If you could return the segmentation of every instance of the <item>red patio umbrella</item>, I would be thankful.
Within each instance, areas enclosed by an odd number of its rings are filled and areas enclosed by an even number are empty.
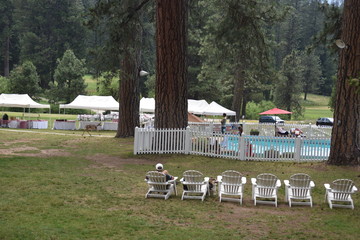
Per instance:
[[[291,114],[293,113],[285,110],[284,110],[276,108],[272,108],[274,109],[271,109],[261,113],[258,114],[261,115],[269,115],[284,114]]]

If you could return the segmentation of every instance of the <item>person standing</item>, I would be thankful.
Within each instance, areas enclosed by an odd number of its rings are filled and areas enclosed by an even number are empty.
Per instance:
[[[223,113],[223,119],[221,121],[221,133],[223,133],[224,134],[226,130],[226,120],[227,122],[226,115],[227,117],[226,113]]]
[[[9,118],[7,114],[5,113],[2,118],[3,122],[3,124],[6,126],[4,127],[8,127],[8,122]]]
[[[238,128],[239,131],[239,135],[242,136],[243,130],[243,126],[241,123]]]

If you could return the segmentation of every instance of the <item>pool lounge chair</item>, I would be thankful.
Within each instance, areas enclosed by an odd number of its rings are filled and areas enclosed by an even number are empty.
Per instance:
[[[289,132],[285,130],[281,127],[276,127],[275,137],[276,136],[288,136],[289,134]]]

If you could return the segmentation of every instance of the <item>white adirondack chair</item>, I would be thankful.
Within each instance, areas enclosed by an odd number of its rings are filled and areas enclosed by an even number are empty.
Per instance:
[[[176,180],[179,178],[175,176],[173,180],[166,181],[166,175],[163,173],[156,171],[149,171],[146,175],[147,178],[144,180],[148,183],[149,189],[145,196],[145,198],[153,197],[158,198],[164,198],[165,200],[169,198],[174,191],[176,196],[177,195],[176,184]]]
[[[254,201],[254,206],[258,203],[268,204],[272,204],[276,206],[277,208],[277,193],[278,189],[281,185],[280,181],[275,175],[267,173],[262,173],[264,174],[260,174],[255,178],[251,178],[252,186],[252,198]]]
[[[203,202],[207,193],[210,197],[209,181],[209,177],[204,177],[202,173],[198,171],[194,170],[188,170],[183,173],[183,178],[179,180],[183,184],[184,188],[181,200],[188,199],[201,199]]]
[[[313,205],[311,193],[311,189],[316,186],[315,185],[313,181],[311,181],[311,177],[309,175],[302,173],[297,173],[299,174],[295,174],[290,177],[290,181],[288,180],[284,180],[285,188],[285,201],[288,202],[290,207],[293,205],[309,205],[312,207]],[[296,200],[301,200],[299,201],[294,201]]]
[[[331,185],[326,183],[327,184],[324,184],[326,190],[325,197],[325,202],[327,199],[330,208],[337,207],[349,208],[354,209],[354,205],[353,201],[351,197],[352,194],[357,191],[357,189],[354,185],[353,181],[348,179],[338,179],[334,181],[333,181]],[[340,204],[341,202],[344,203],[350,203],[348,204]]]
[[[244,186],[243,186],[246,182],[246,177],[244,177],[237,171],[232,170],[228,170],[224,172],[219,176],[217,177],[219,193],[219,201],[233,201],[238,202],[242,205],[242,202]]]

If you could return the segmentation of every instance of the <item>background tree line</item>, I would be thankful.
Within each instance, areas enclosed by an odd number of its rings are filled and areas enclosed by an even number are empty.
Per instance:
[[[334,77],[336,73],[336,56],[331,53],[331,49],[325,44],[314,44],[316,37],[321,43],[321,33],[326,22],[334,23],[342,8],[341,1],[308,0],[193,0],[187,2],[188,15],[187,28],[187,77],[188,85],[187,98],[204,99],[217,102],[236,111],[238,117],[250,115],[252,110],[275,105],[301,115],[302,111],[300,95],[304,92],[305,100],[308,93],[331,95]],[[86,94],[84,81],[80,74],[91,74],[98,79],[99,94],[110,94],[117,98],[125,97],[126,91],[121,94],[121,82],[126,85],[126,78],[133,73],[135,65],[151,73],[147,78],[130,77],[127,82],[131,83],[135,79],[138,96],[155,97],[155,61],[156,57],[155,38],[155,1],[73,0],[9,0],[0,2],[0,43],[1,49],[0,74],[5,77],[0,78],[0,92],[19,93],[27,93],[34,97],[42,96],[54,103],[71,101],[78,94]],[[137,64],[129,65],[131,57]]]

